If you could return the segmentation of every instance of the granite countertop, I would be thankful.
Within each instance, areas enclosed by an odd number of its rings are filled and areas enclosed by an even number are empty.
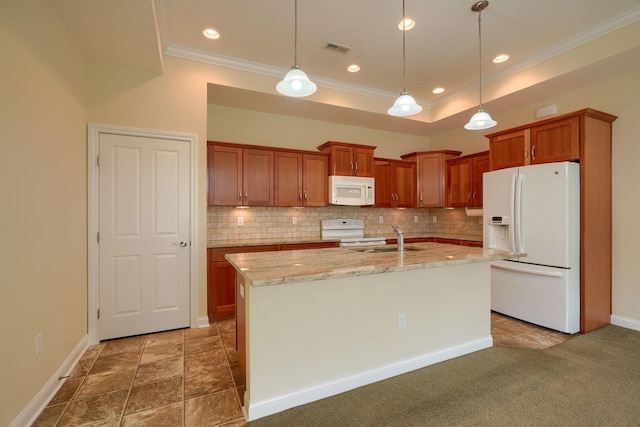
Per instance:
[[[251,246],[270,245],[287,244],[308,243],[331,242],[339,242],[339,239],[323,239],[319,237],[314,237],[286,238],[286,240],[282,238],[274,239],[249,239],[227,240],[207,240],[207,248],[217,248],[234,247]],[[444,238],[449,239],[482,242],[482,236],[461,234],[437,233],[404,233],[405,239],[416,238]],[[382,237],[386,239],[396,239],[396,235],[394,232],[380,236],[379,234],[373,235],[368,234],[363,237]]]
[[[440,267],[448,265],[491,261],[524,255],[505,251],[435,243],[413,243],[408,245],[422,250],[406,251],[401,255],[396,252],[368,253],[345,248],[333,248],[251,253],[227,254],[226,258],[253,287],[265,286],[384,273],[389,272]]]

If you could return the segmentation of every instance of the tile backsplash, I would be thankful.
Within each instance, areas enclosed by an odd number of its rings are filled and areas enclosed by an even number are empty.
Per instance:
[[[321,238],[321,221],[325,219],[346,218],[362,219],[365,224],[365,234],[375,236],[392,235],[391,225],[399,225],[405,234],[423,233],[462,234],[477,236],[482,236],[481,217],[468,217],[464,209],[400,209],[331,206],[312,208],[264,207],[254,207],[247,209],[232,207],[209,207],[207,213],[207,240],[279,239],[285,242],[287,238]]]

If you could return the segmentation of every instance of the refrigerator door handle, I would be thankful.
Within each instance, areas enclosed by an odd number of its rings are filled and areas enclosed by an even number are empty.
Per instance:
[[[522,239],[521,220],[522,211],[521,208],[522,204],[523,188],[523,178],[520,174],[515,177],[515,192],[514,215],[514,220],[515,248],[516,252],[524,252]]]
[[[520,273],[527,274],[532,274],[542,276],[555,277],[560,278],[564,277],[563,272],[548,271],[536,270],[528,268],[507,266],[502,264],[498,265],[499,264],[491,264],[491,268],[498,269]]]
[[[514,230],[516,226],[516,219],[514,215],[515,193],[515,189],[516,185],[517,175],[513,175],[511,178],[511,182],[510,205],[510,210],[509,214],[512,219],[512,223],[509,227],[509,243],[510,243],[509,247],[515,252],[517,251],[515,239],[515,234]]]

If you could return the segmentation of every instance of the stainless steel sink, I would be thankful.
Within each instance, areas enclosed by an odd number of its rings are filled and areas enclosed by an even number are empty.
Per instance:
[[[351,250],[358,251],[356,252],[371,253],[394,252],[397,252],[397,246],[384,246],[380,247],[360,247],[348,248]],[[424,249],[416,247],[410,246],[405,246],[403,251],[419,251]]]

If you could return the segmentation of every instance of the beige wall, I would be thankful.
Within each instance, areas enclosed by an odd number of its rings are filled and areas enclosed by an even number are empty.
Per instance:
[[[201,238],[198,248],[200,315],[206,314],[206,141],[208,136],[257,144],[258,133],[248,126],[224,129],[214,123],[207,129],[211,114],[227,115],[227,119],[253,117],[253,113],[213,107],[208,114],[206,86],[209,82],[271,93],[276,79],[165,56],[165,73],[158,75],[107,64],[86,62],[49,3],[35,0],[7,0],[0,3],[0,46],[4,55],[1,71],[0,123],[3,134],[0,144],[0,275],[0,331],[10,350],[0,354],[0,425],[10,424],[39,392],[87,332],[86,203],[86,122],[198,134],[198,233]],[[533,111],[541,106],[556,102],[562,113],[590,106],[620,116],[614,125],[614,314],[640,321],[640,267],[637,262],[639,234],[636,217],[639,205],[634,184],[640,181],[640,170],[633,161],[638,158],[638,133],[635,127],[640,115],[640,74],[633,74],[597,84],[579,92],[563,95],[496,117],[502,128],[533,120]],[[275,136],[264,144],[296,146],[296,137],[306,141],[300,148],[312,148],[327,139],[348,140],[380,146],[379,156],[392,157],[417,149],[457,148],[467,153],[487,149],[483,137],[460,130],[428,139],[300,119],[257,115],[253,124],[258,121]],[[34,337],[42,331],[44,338],[44,353],[34,358]],[[296,132],[280,132],[284,125],[292,125]],[[322,97],[335,96],[335,91],[323,91]]]
[[[0,329],[3,345],[0,354],[0,425],[8,426],[37,394],[87,333],[86,244],[86,127],[87,117],[84,102],[86,84],[84,58],[76,45],[70,41],[66,29],[58,19],[48,2],[11,0],[0,3],[0,47],[3,57],[0,73],[0,124],[3,133],[0,142]],[[35,335],[43,333],[43,352],[35,358]]]

